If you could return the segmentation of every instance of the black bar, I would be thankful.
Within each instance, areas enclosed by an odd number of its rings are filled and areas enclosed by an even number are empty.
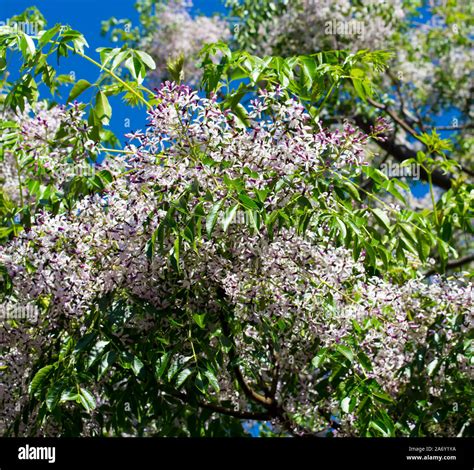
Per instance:
[[[74,468],[115,468],[120,469],[130,467],[137,470],[144,468],[163,468],[165,464],[177,469],[187,464],[196,467],[225,469],[244,464],[246,469],[274,465],[278,468],[303,469],[376,469],[392,468],[453,469],[473,470],[474,466],[474,439],[467,438],[411,439],[342,438],[300,439],[272,438],[220,439],[100,438],[2,438],[0,442],[0,470],[35,468],[67,469]]]

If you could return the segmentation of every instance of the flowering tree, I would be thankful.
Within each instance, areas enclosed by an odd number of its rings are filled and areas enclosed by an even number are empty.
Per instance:
[[[421,148],[416,146],[417,135],[436,128],[437,115],[443,113],[453,115],[452,121],[441,130],[454,130],[458,135],[454,138],[456,157],[465,175],[472,177],[472,111],[468,102],[472,99],[472,82],[469,76],[472,68],[472,6],[468,2],[422,1],[354,2],[344,1],[328,2],[323,0],[271,1],[260,3],[248,1],[231,0],[232,15],[240,20],[236,29],[235,39],[238,45],[260,55],[290,55],[315,52],[328,49],[349,49],[353,51],[364,49],[386,49],[394,52],[385,74],[381,75],[377,84],[381,88],[380,101],[374,100],[369,87],[365,87],[362,79],[356,86],[361,97],[366,100],[364,107],[356,103],[352,106],[336,109],[343,117],[351,117],[361,127],[367,126],[374,108],[379,110],[396,125],[392,147],[387,143],[381,148],[397,161],[405,160]],[[446,190],[451,186],[452,180],[436,174],[435,183]]]
[[[227,22],[235,47],[260,55],[279,55],[288,56],[334,49],[384,49],[394,51],[390,66],[377,82],[383,92],[380,102],[375,100],[370,86],[354,74],[353,79],[356,90],[363,102],[354,102],[352,106],[340,102],[337,95],[328,101],[326,110],[331,120],[349,119],[367,131],[372,122],[374,107],[395,123],[393,137],[381,146],[384,157],[399,163],[411,158],[421,149],[419,135],[432,129],[455,132],[456,159],[461,165],[463,177],[472,177],[472,132],[470,102],[472,95],[470,73],[472,62],[470,31],[472,31],[472,7],[466,2],[427,1],[364,2],[300,0],[289,2],[285,0],[256,2],[243,0],[229,0],[230,14]],[[138,40],[135,33],[135,42],[139,42],[161,61],[178,57],[178,53],[165,50],[156,24],[168,24],[160,12],[166,10],[178,22],[178,18],[189,11],[191,1],[157,2],[142,0],[136,4],[142,15],[145,31],[140,33],[145,39]],[[181,35],[181,44],[173,49],[190,59],[197,54],[196,42],[188,41]],[[436,185],[446,190],[452,186],[453,179],[436,171],[432,176]],[[452,114],[450,124],[436,127],[437,116],[441,113]],[[189,66],[184,68],[186,80],[193,82],[199,77],[199,70],[191,70]],[[204,19],[198,16],[190,28],[200,30],[198,23]],[[134,36],[121,31],[121,39],[131,40]],[[220,38],[226,41],[229,33],[221,28]],[[118,24],[110,21],[104,31]],[[114,36],[119,36],[120,28],[114,28]],[[423,170],[420,175],[426,180],[428,175]],[[149,42],[156,44],[154,49],[148,47]],[[214,28],[215,37],[220,36]]]
[[[418,136],[427,146],[414,157],[429,178],[433,206],[420,212],[409,209],[402,193],[410,188],[375,168],[377,147],[393,140],[393,126],[379,114],[362,130],[349,121],[330,127],[324,122],[335,97],[375,88],[386,67],[387,53],[338,51],[261,57],[219,43],[205,46],[202,52],[202,93],[180,82],[185,66],[181,60],[170,64],[167,71],[175,81],[165,81],[153,93],[142,84],[147,72],[156,68],[149,54],[134,48],[101,49],[98,61],[84,53],[87,42],[79,32],[57,26],[48,30],[39,12],[30,9],[22,18],[36,18],[42,29],[35,38],[10,27],[0,30],[0,56],[5,62],[16,48],[23,59],[22,74],[17,82],[3,82],[2,164],[6,171],[2,188],[0,265],[3,312],[35,311],[35,316],[4,315],[1,327],[2,424],[5,435],[169,435],[185,436],[246,435],[242,422],[257,421],[267,435],[423,436],[421,435],[470,435],[473,287],[465,271],[452,276],[433,276],[431,270],[446,268],[456,248],[456,230],[468,232],[473,189],[460,183],[435,202],[433,176],[442,169],[457,174],[456,163],[448,158],[449,142],[432,133]],[[50,106],[29,91],[39,80],[54,92],[65,79],[57,76],[48,61],[52,54],[64,58],[73,53],[97,64],[102,74],[95,84],[79,79],[70,90],[68,105]],[[148,128],[127,135],[127,146],[120,150],[107,127],[113,112],[107,97],[122,94],[131,105],[142,103],[147,108]],[[87,106],[73,101],[88,89],[94,89],[94,100]]]

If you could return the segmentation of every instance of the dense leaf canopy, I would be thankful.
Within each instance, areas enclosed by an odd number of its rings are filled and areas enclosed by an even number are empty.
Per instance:
[[[37,8],[31,8],[0,28],[0,378],[0,430],[4,435],[37,436],[246,436],[251,422],[260,426],[259,435],[426,436],[472,436],[473,295],[472,266],[474,188],[472,184],[472,7],[466,2],[429,2],[394,0],[389,2],[307,1],[229,1],[229,18],[192,16],[185,1],[141,1],[136,4],[142,19],[140,28],[130,29],[128,20],[105,20],[102,29],[120,44],[90,52],[84,35],[64,25],[49,27]],[[147,128],[116,137],[111,130],[112,96],[122,96],[127,106],[140,107],[147,120]],[[96,65],[100,76],[95,82],[56,74],[56,65],[74,54]],[[419,178],[425,182],[427,196],[417,199],[411,192]],[[27,34],[18,24],[36,24],[38,34]],[[419,20],[420,10],[430,19]],[[439,124],[446,115],[451,124]]]

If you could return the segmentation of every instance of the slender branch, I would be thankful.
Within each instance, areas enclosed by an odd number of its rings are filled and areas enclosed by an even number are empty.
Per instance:
[[[406,108],[405,104],[405,100],[402,93],[400,80],[399,80],[392,74],[390,70],[387,70],[387,74],[391,80],[393,84],[400,103],[399,109],[399,113],[405,117],[405,120],[407,117]],[[418,119],[417,124],[421,127],[423,125],[418,115],[417,117]],[[411,120],[415,121],[414,119]]]
[[[234,373],[238,382],[244,393],[248,398],[262,405],[267,408],[274,408],[275,404],[273,398],[261,395],[250,387],[245,380],[238,364],[238,357],[237,357],[235,344],[232,339],[230,327],[225,317],[225,313],[222,309],[219,315],[223,333],[230,340],[231,344],[229,352],[229,357],[232,367]]]
[[[248,398],[266,407],[269,410],[261,415],[266,419],[277,418],[279,422],[285,430],[295,437],[321,437],[325,431],[314,432],[304,428],[292,421],[282,405],[277,402],[275,398],[279,377],[279,367],[278,362],[275,367],[271,390],[270,397],[265,397],[254,391],[246,382],[238,365],[238,359],[235,344],[233,340],[229,325],[225,317],[225,310],[221,308],[220,315],[220,321],[224,335],[229,339],[231,345],[229,356],[233,371],[239,384]],[[320,410],[321,415],[330,422],[332,423],[330,415]],[[225,292],[219,287],[219,296],[223,296]]]
[[[261,421],[266,421],[272,418],[270,412],[259,412],[261,413],[253,412],[249,412],[236,410],[232,410],[215,404],[198,401],[197,403],[199,407],[211,410],[218,413],[235,417],[239,419],[247,419]]]
[[[425,145],[411,125],[409,124],[397,114],[388,108],[388,106],[371,99],[367,97],[367,101],[373,106],[384,111],[398,124],[414,138]],[[443,189],[449,189],[451,186],[451,180],[440,172],[436,172],[436,177],[433,172],[433,182],[437,185],[443,187]],[[461,166],[461,170],[471,176],[474,176],[474,172]],[[414,158],[412,157],[407,157],[402,160],[396,155],[394,155],[398,160],[402,161],[408,158]],[[422,174],[423,178],[426,180],[428,175]],[[383,143],[379,143],[380,147],[384,147]],[[466,127],[470,127],[473,125],[466,125]],[[442,127],[438,127],[435,129],[442,129]],[[447,130],[450,127],[446,127]]]
[[[405,145],[401,144],[397,144],[394,140],[388,140],[383,142],[379,140],[377,143],[382,149],[394,157],[397,161],[402,162],[411,158],[416,158],[416,152]],[[433,184],[446,190],[450,189],[452,185],[452,182],[450,177],[437,170],[432,173]],[[360,127],[364,132],[369,133],[371,132],[371,128],[374,123],[368,120],[360,114],[354,120],[358,127]],[[428,181],[428,175],[422,168],[420,174],[420,175],[423,180]]]
[[[414,106],[414,112],[416,116],[417,120],[417,122],[422,132],[426,132],[426,128],[423,122],[421,114],[418,108]]]
[[[196,405],[201,408],[207,409],[218,413],[234,417],[240,419],[261,420],[265,421],[271,418],[271,414],[268,412],[250,412],[230,409],[217,404],[205,402],[200,400],[198,400],[195,402],[190,401],[187,395],[183,393],[175,393],[165,392],[168,394],[178,399],[191,406]]]
[[[82,58],[90,62],[98,67],[103,70],[113,78],[121,84],[130,92],[135,95],[138,99],[148,107],[151,108],[154,106],[150,103],[141,95],[111,70],[103,66],[95,60],[85,54],[66,44],[65,43],[65,47],[78,55]],[[151,90],[146,90],[149,91],[151,94]]]
[[[474,253],[461,258],[448,262],[446,266],[446,269],[453,269],[461,267],[472,262],[474,262]],[[437,273],[439,269],[435,268],[433,268],[426,272],[424,276],[428,277]]]
[[[474,124],[472,123],[468,123],[468,124],[453,126],[433,126],[429,129],[444,131],[460,131],[464,129],[470,129],[474,128]]]
[[[397,123],[407,132],[418,141],[422,142],[419,137],[417,132],[403,119],[397,114],[391,110],[385,105],[369,98],[366,100],[373,106],[384,111]]]

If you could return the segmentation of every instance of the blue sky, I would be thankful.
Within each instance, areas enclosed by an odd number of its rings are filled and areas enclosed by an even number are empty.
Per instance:
[[[135,0],[0,0],[0,20],[6,21],[10,17],[23,11],[27,8],[34,5],[41,11],[48,21],[48,25],[52,26],[57,23],[67,24],[84,34],[89,43],[90,47],[88,54],[95,58],[99,55],[95,52],[95,48],[117,45],[100,35],[101,22],[111,17],[130,19],[134,25],[138,25],[138,15],[134,7]],[[123,135],[128,132],[143,128],[146,123],[146,114],[143,108],[131,108],[123,103],[119,97],[115,97],[110,99],[113,107],[113,114],[110,127],[121,141],[125,141]],[[97,67],[78,57],[71,57],[62,61],[59,68],[58,73],[63,74],[74,72],[77,80],[83,78],[91,82],[95,81],[98,75]],[[193,14],[211,14],[217,12],[225,12],[224,2],[220,0],[194,0]],[[416,196],[423,196],[427,191],[427,186],[420,182],[411,188]],[[454,114],[448,113],[438,119],[438,125],[449,124]],[[86,93],[81,98],[90,98]],[[447,137],[448,133],[442,133],[443,137]],[[66,96],[69,91],[65,90]]]
[[[0,0],[0,20],[4,21],[31,6],[36,6],[45,17],[50,27],[58,23],[70,25],[74,29],[80,31],[86,38],[90,47],[87,53],[94,58],[99,57],[95,50],[99,47],[108,47],[117,45],[100,35],[101,22],[111,17],[130,19],[134,25],[138,25],[138,15],[134,7],[135,0]],[[134,130],[143,128],[146,122],[146,114],[144,108],[137,108],[133,109],[122,103],[121,98],[115,97],[110,100],[113,107],[113,114],[111,122],[111,128],[120,140],[124,142],[123,134]],[[95,66],[80,58],[74,56],[62,60],[57,74],[67,74],[74,72],[77,80],[82,78],[94,83],[98,76],[98,70]],[[224,12],[225,8],[220,0],[194,0],[193,13],[210,14],[214,12]],[[81,98],[87,98],[91,97],[85,93]],[[67,96],[68,89],[63,94]],[[129,124],[129,129],[125,126]]]

